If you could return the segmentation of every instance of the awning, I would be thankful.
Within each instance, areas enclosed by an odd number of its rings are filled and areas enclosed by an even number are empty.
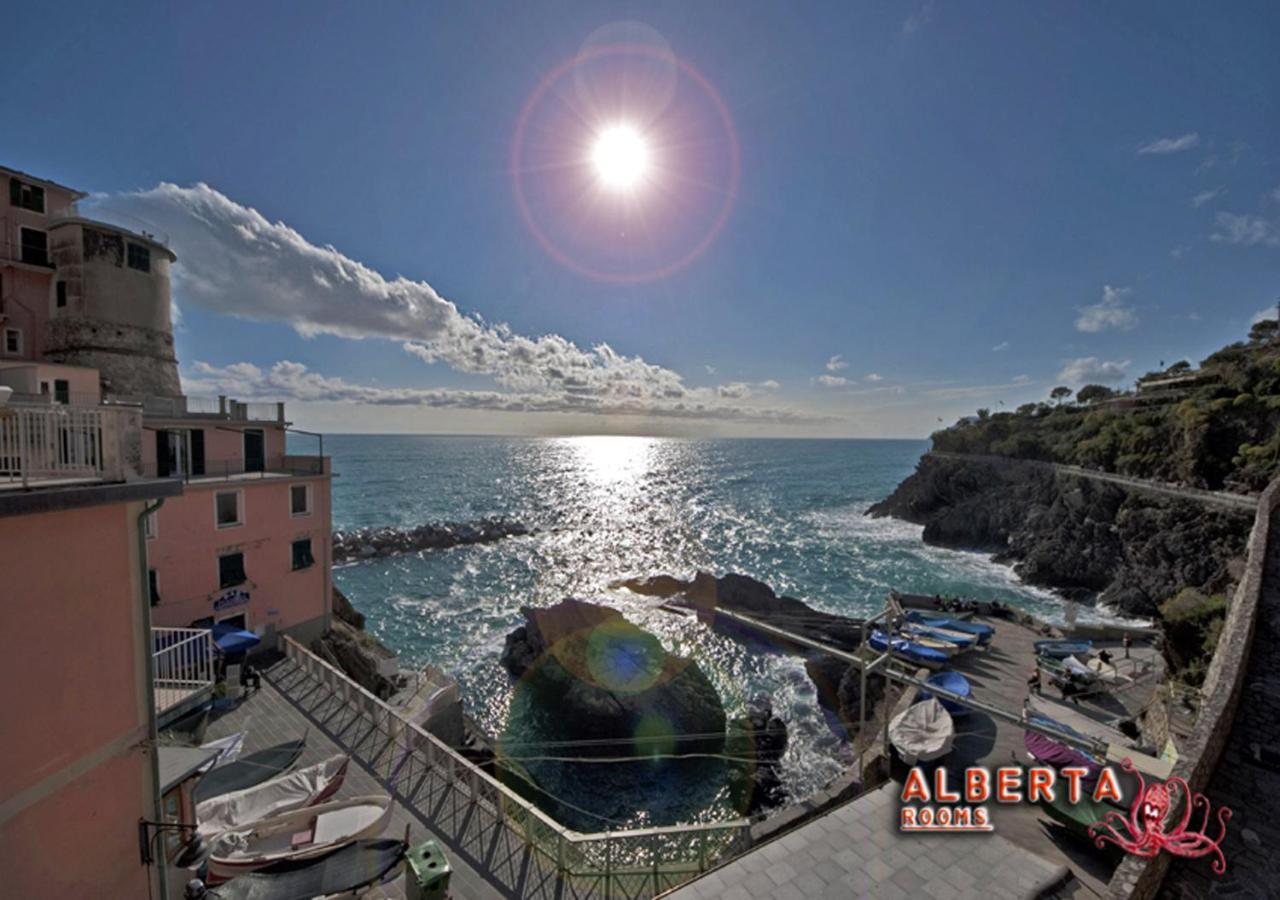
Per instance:
[[[261,640],[257,635],[250,631],[240,629],[230,625],[218,624],[212,628],[214,642],[222,653],[229,655],[244,652],[258,645]]]

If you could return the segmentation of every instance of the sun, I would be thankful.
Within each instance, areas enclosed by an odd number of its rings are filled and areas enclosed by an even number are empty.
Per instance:
[[[601,184],[608,189],[616,191],[630,191],[639,186],[650,170],[650,149],[644,137],[633,126],[626,124],[617,124],[604,129],[596,136],[591,153],[591,163]]]

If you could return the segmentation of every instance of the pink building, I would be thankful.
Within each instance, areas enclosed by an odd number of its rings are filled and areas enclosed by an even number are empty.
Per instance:
[[[0,894],[17,897],[103,896],[107,897],[178,896],[185,871],[173,866],[194,813],[189,792],[203,758],[200,751],[157,746],[158,729],[209,700],[214,688],[214,637],[210,627],[223,623],[256,631],[269,647],[281,631],[307,642],[328,627],[331,608],[330,470],[318,434],[293,437],[313,453],[290,452],[284,406],[182,395],[171,325],[169,268],[176,258],[159,235],[83,218],[74,205],[83,193],[0,166],[0,562],[8,624],[0,632],[0,698],[10,722],[22,724],[0,744]]]

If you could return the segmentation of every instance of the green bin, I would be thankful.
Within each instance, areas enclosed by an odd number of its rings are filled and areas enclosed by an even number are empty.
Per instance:
[[[406,880],[406,900],[443,900],[447,897],[451,871],[447,857],[435,841],[429,840],[409,850],[407,855],[408,873]]]

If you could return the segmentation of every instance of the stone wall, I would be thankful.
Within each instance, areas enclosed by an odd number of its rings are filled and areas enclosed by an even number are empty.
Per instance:
[[[179,396],[181,392],[172,334],[164,331],[76,316],[65,315],[49,321],[44,338],[45,355],[52,361],[98,369],[105,388],[114,394],[131,395]]]
[[[1244,574],[1236,590],[1201,692],[1201,705],[1194,731],[1183,747],[1172,775],[1185,779],[1193,791],[1204,791],[1215,771],[1231,737],[1266,587],[1268,553],[1272,526],[1280,500],[1280,478],[1271,483],[1261,497],[1247,547],[1248,553]],[[1108,887],[1108,898],[1146,900],[1169,894],[1163,883],[1171,862],[1170,854],[1162,853],[1150,860],[1128,855],[1114,873]],[[1268,799],[1259,797],[1254,802],[1265,803]],[[1266,890],[1264,885],[1253,885],[1255,889]],[[1260,647],[1259,652],[1276,649]]]

